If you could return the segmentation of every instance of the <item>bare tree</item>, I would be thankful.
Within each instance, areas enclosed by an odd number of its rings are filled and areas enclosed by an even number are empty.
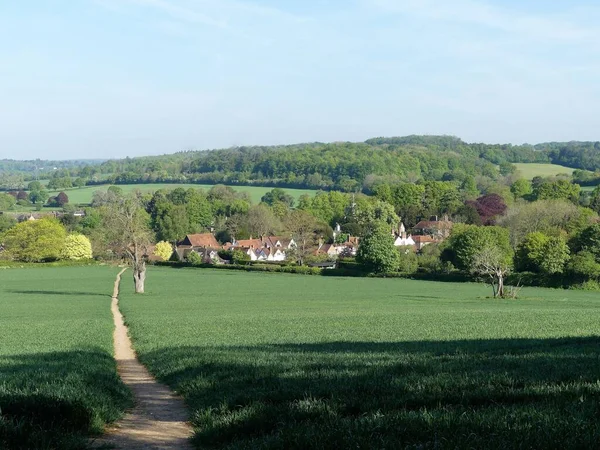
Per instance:
[[[506,254],[498,246],[488,245],[483,247],[474,253],[470,270],[473,274],[485,277],[489,277],[493,290],[494,297],[505,297],[504,279],[510,273],[511,265],[510,256]]]
[[[319,226],[315,219],[312,215],[301,210],[293,210],[286,218],[285,223],[286,227],[292,234],[297,246],[296,255],[301,266],[312,251],[316,241],[316,236],[315,232],[319,230]]]
[[[144,209],[139,195],[135,193],[130,196],[116,198],[102,206],[103,225],[106,235],[107,242],[114,252],[127,258],[132,266],[135,289],[135,293],[144,293],[148,248],[152,243],[152,233],[149,225],[150,217]]]

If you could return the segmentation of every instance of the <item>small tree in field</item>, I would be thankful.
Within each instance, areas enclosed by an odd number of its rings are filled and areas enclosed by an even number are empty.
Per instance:
[[[474,253],[472,261],[471,273],[485,277],[489,277],[493,290],[494,297],[505,297],[504,280],[510,271],[512,263],[511,259],[511,255],[503,251],[499,246],[491,244],[485,246]]]
[[[87,237],[81,234],[71,234],[66,237],[64,246],[60,254],[61,259],[70,260],[74,260],[91,259],[93,255],[91,243]]]
[[[161,241],[156,244],[154,251],[154,255],[159,257],[163,259],[164,261],[168,261],[171,257],[173,253],[173,245],[166,241]]]
[[[152,234],[150,228],[150,217],[142,206],[141,199],[137,192],[127,197],[116,197],[102,207],[102,214],[106,239],[110,248],[117,254],[128,258],[132,267],[134,283],[136,293],[144,293],[148,248],[152,242]]]

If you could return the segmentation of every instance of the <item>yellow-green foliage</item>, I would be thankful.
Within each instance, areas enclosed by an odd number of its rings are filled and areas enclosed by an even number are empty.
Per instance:
[[[156,244],[154,251],[154,255],[157,256],[161,257],[163,260],[167,261],[170,259],[173,252],[173,248],[171,244],[165,241],[161,241]]]
[[[59,258],[61,250],[64,245],[67,233],[63,225],[56,220],[51,218],[45,218],[40,220],[26,221],[18,224],[7,231],[3,237],[3,242],[6,249],[6,254],[11,258],[15,260],[27,262],[38,262],[48,260],[54,260]]]
[[[91,243],[87,237],[81,234],[71,234],[66,237],[64,245],[60,255],[61,259],[74,260],[91,259],[93,256]]]

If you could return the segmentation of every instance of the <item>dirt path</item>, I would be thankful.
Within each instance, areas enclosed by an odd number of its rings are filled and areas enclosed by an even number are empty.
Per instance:
[[[114,339],[114,349],[118,372],[123,381],[133,392],[135,399],[135,407],[123,419],[107,430],[107,434],[94,442],[93,446],[97,448],[106,446],[121,449],[143,450],[192,449],[189,439],[192,435],[192,429],[188,423],[188,413],[182,400],[174,395],[168,387],[157,382],[137,359],[128,335],[128,331],[118,305],[119,284],[121,276],[126,269],[123,269],[117,276],[114,286],[111,308],[115,324]]]

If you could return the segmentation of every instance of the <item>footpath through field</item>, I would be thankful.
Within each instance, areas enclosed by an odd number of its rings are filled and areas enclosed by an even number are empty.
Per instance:
[[[123,381],[133,392],[135,399],[135,407],[120,421],[108,430],[105,436],[94,441],[94,447],[100,447],[109,446],[121,449],[143,450],[192,449],[189,439],[192,435],[192,427],[187,423],[188,414],[182,400],[174,395],[167,386],[157,382],[143,365],[138,361],[134,351],[121,313],[118,304],[119,285],[121,276],[126,269],[123,269],[117,276],[114,286],[111,308],[115,324],[114,339],[114,349],[118,372]]]

